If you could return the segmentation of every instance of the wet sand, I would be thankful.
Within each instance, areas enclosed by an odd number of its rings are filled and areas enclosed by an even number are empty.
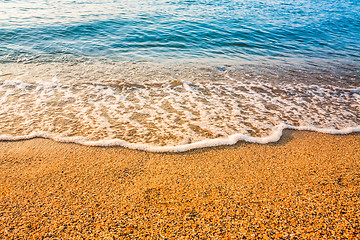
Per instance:
[[[240,143],[235,146],[201,149],[179,154],[151,153],[119,148],[90,147],[73,144],[60,143],[45,139],[11,142],[0,142],[0,239],[22,238],[27,239],[115,239],[146,238],[150,239],[227,238],[318,238],[340,237],[356,239],[360,237],[360,134],[338,136],[310,132],[287,131],[278,143],[265,145]]]

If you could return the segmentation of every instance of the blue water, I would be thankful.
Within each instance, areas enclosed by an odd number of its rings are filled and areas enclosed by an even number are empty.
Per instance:
[[[100,146],[118,145],[138,149],[154,151],[184,151],[195,148],[233,144],[240,140],[261,143],[277,141],[281,136],[283,129],[307,130],[333,134],[346,134],[360,131],[360,0],[130,0],[0,0],[0,140],[16,140],[43,137],[61,141]]]
[[[105,59],[124,60],[166,61],[164,60],[207,61],[227,60],[232,62],[251,61],[276,61],[322,65],[330,63],[358,65],[360,57],[360,1],[354,0],[222,0],[140,0],[136,1],[120,0],[47,1],[1,0],[0,5],[0,62],[17,61],[51,61],[55,59],[92,57]]]

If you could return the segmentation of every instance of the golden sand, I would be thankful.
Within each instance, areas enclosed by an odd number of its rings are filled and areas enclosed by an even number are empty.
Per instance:
[[[34,239],[42,238],[49,239],[115,239],[146,238],[151,239],[234,238],[310,238],[314,239],[335,237],[360,238],[360,134],[338,136],[307,132],[286,131],[284,136],[278,143],[265,145],[242,143],[229,147],[202,149],[180,154],[151,153],[119,148],[103,148],[61,143],[43,139],[13,142],[0,142],[0,239],[11,239],[15,238]]]

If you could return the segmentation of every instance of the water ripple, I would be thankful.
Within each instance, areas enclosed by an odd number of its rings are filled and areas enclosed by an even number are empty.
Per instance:
[[[257,61],[259,57],[266,59],[276,59],[285,62],[295,59],[305,62],[314,62],[343,61],[357,62],[360,56],[360,2],[348,0],[332,1],[286,1],[282,0],[270,1],[251,0],[247,1],[233,0],[205,0],[193,1],[167,0],[111,1],[87,0],[77,1],[63,0],[52,3],[45,1],[30,1],[16,0],[3,2],[0,11],[0,61],[20,61],[24,59],[31,59],[34,55],[46,58],[49,54],[60,53],[83,57],[94,57],[127,60],[205,59],[231,59],[235,61],[247,60]]]

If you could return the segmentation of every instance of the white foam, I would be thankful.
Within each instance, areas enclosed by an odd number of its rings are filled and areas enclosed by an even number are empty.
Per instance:
[[[360,121],[360,91],[354,86],[341,87],[324,84],[315,85],[298,82],[283,82],[279,84],[247,78],[246,74],[222,72],[208,68],[196,68],[185,74],[188,68],[182,67],[175,74],[161,66],[138,67],[139,72],[135,72],[131,63],[132,74],[114,81],[114,76],[118,76],[118,69],[106,69],[113,66],[94,65],[93,68],[100,68],[100,73],[109,72],[112,81],[92,70],[89,75],[83,76],[83,66],[68,66],[50,75],[47,70],[53,66],[17,66],[21,71],[5,75],[4,79],[0,79],[0,140],[20,140],[41,137],[63,142],[71,142],[94,146],[121,146],[129,148],[157,152],[175,152],[222,145],[232,145],[239,141],[251,142],[264,144],[278,141],[284,129],[315,131],[332,134],[346,134],[359,131]],[[149,71],[154,75],[154,79],[149,79]],[[176,74],[182,71],[182,75],[176,78]],[[35,72],[30,72],[33,67]]]
[[[210,139],[188,144],[173,146],[156,146],[149,144],[142,144],[132,143],[119,139],[102,140],[94,141],[89,141],[82,137],[69,137],[59,136],[52,133],[40,132],[36,132],[29,135],[21,136],[0,135],[0,141],[12,141],[27,140],[35,138],[45,138],[54,140],[59,142],[80,144],[88,146],[107,147],[112,147],[117,146],[132,149],[153,152],[184,152],[196,149],[214,147],[218,146],[233,145],[241,141],[253,143],[266,144],[279,141],[284,129],[298,130],[313,131],[330,134],[347,134],[360,132],[360,126],[356,127],[351,127],[339,130],[337,129],[320,129],[312,127],[298,127],[282,124],[275,127],[271,135],[264,137],[253,137],[241,134],[234,134],[225,138]]]

